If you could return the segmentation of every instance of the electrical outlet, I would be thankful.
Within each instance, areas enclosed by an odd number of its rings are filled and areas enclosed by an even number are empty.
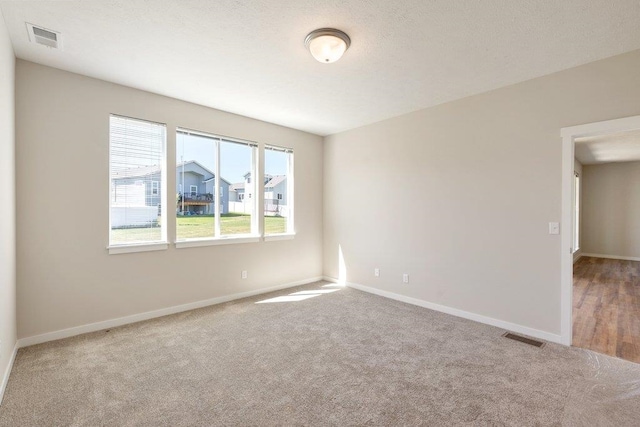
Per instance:
[[[403,283],[409,283],[409,274],[405,273],[403,275]]]
[[[248,275],[248,272],[245,270],[244,269],[241,273],[241,278],[243,279],[247,279]]]
[[[380,270],[379,268],[375,268],[374,271],[374,273],[375,277],[379,277],[380,275]]]

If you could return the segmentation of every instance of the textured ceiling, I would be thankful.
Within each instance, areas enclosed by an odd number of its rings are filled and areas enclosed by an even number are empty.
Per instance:
[[[580,138],[575,140],[575,157],[584,165],[615,162],[640,161],[640,130],[613,134],[602,136]]]
[[[17,57],[42,64],[323,135],[341,131],[640,48],[640,2],[636,0],[511,0],[414,0],[400,1],[378,0],[224,0],[86,1],[0,1]],[[308,32],[328,25],[348,32],[353,45],[337,64],[318,64],[305,49],[303,41]],[[25,21],[63,33],[64,51],[57,51],[29,43]]]

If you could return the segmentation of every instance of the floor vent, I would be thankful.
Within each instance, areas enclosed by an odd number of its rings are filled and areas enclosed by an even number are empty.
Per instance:
[[[507,332],[501,336],[524,343],[530,345],[535,346],[540,348],[544,346],[546,344],[543,342],[528,338],[508,332]]]

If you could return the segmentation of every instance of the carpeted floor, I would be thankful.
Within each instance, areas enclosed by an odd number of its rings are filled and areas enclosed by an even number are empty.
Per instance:
[[[319,283],[27,348],[19,351],[0,412],[0,426],[106,425],[110,426],[293,425],[543,425],[637,426],[640,422],[640,365],[587,351],[551,344],[538,348],[504,338],[499,329],[346,288]],[[271,303],[255,303],[294,293]]]

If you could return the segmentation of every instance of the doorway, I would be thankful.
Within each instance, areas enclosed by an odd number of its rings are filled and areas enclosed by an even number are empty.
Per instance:
[[[640,336],[633,328],[640,323],[640,312],[636,309],[640,296],[640,237],[634,239],[637,248],[627,249],[629,238],[621,228],[626,223],[619,218],[629,213],[618,212],[618,218],[611,213],[620,207],[615,205],[618,199],[625,206],[632,197],[623,193],[631,189],[619,188],[629,179],[630,168],[640,175],[640,116],[562,128],[562,223],[566,225],[561,229],[561,313],[562,317],[561,336],[563,344],[574,345],[640,363],[640,342],[636,342]],[[607,176],[604,184],[599,180],[601,176]],[[626,181],[621,170],[627,170]],[[596,228],[597,220],[602,222]]]

